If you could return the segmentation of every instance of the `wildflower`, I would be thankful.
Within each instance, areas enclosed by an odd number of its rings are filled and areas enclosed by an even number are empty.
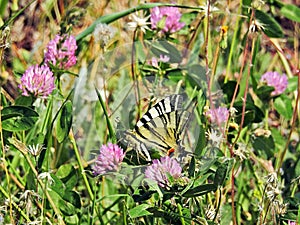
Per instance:
[[[271,202],[274,201],[276,197],[280,194],[281,194],[281,190],[277,187],[268,186],[267,189],[266,193],[267,197]]]
[[[51,186],[54,182],[54,180],[51,176],[51,173],[49,172],[44,172],[38,175],[38,179],[44,180],[45,179],[46,179],[47,183],[48,181]]]
[[[162,31],[162,33],[173,33],[179,30],[185,26],[185,23],[180,22],[181,14],[178,8],[174,7],[154,7],[151,12],[151,16],[150,21],[151,19],[151,25],[152,29],[158,29]]]
[[[169,56],[165,55],[160,55],[159,61],[165,63],[169,62],[170,58]]]
[[[226,122],[228,118],[229,114],[229,112],[227,108],[223,107],[218,107],[220,108],[210,109],[206,112],[206,116],[207,116],[211,123],[221,123],[219,124]]]
[[[212,143],[213,145],[220,146],[220,142],[221,143],[223,139],[223,135],[222,134],[218,135],[217,131],[212,129],[210,132],[209,129],[206,133],[206,134],[208,138]]]
[[[29,145],[28,147],[28,151],[34,156],[35,156],[39,155],[42,150],[44,149],[43,145],[38,144],[36,145]]]
[[[249,154],[249,151],[247,150],[247,146],[243,144],[240,143],[238,146],[238,149],[234,149],[233,151],[234,155],[238,157],[240,161],[241,160],[242,161],[246,159],[248,154]]]
[[[266,183],[271,185],[275,187],[278,185],[278,181],[277,174],[274,172],[270,173],[266,178],[266,180],[267,178]]]
[[[56,35],[54,39],[49,42],[46,48],[45,55],[45,63],[49,64],[50,63],[55,66],[56,66],[61,69],[67,69],[71,67],[76,64],[77,59],[75,55],[75,52],[77,48],[76,39],[72,36],[61,35]]]
[[[100,23],[98,23],[95,28],[93,34],[95,41],[100,43],[101,48],[103,48],[107,45],[109,41],[114,35],[116,31],[115,30],[115,29],[110,26],[106,24]]]
[[[170,59],[170,57],[166,55],[160,55],[159,59],[155,58],[157,57],[152,57],[150,61],[150,64],[154,67],[159,67],[158,63],[161,62],[165,63],[169,61]]]
[[[289,203],[282,203],[278,200],[276,200],[272,202],[271,207],[275,210],[276,214],[283,216],[285,213],[286,215],[288,204]]]
[[[288,225],[296,225],[298,224],[294,221],[288,220]]]
[[[39,193],[34,192],[36,191],[30,190],[25,190],[24,193],[21,194],[20,199],[24,199],[26,200],[32,197],[42,198],[37,194]]]
[[[152,57],[150,61],[150,64],[154,67],[159,67],[158,64],[158,59],[156,57]]]
[[[168,156],[160,158],[160,160],[156,159],[154,159],[152,165],[147,167],[147,168],[145,172],[145,177],[157,182],[159,186],[163,187],[170,186],[171,183],[169,178],[173,178],[171,179],[177,180],[181,177],[182,173],[182,168],[181,168],[179,163],[174,159],[169,157],[170,156]]]
[[[125,154],[121,148],[117,145],[116,144],[108,143],[107,145],[103,145],[100,149],[100,153],[97,158],[95,164],[93,168],[93,174],[96,175],[102,175],[108,172],[117,171],[124,158]]]
[[[220,9],[212,5],[206,1],[207,2],[203,5],[199,6],[204,13],[206,17],[209,15],[211,16],[214,12],[216,12],[220,11]]]
[[[145,30],[150,30],[150,27],[149,29],[148,24],[150,24],[150,22],[147,22],[150,17],[150,15],[146,17],[145,18],[143,14],[140,18],[138,14],[139,13],[135,13],[130,15],[130,20],[131,18],[132,22],[129,22],[127,25],[130,30],[135,30],[139,28],[144,34],[147,31]]]
[[[281,77],[278,72],[274,71],[276,72],[267,72],[262,76],[260,80],[263,82],[264,82],[269,86],[275,87],[274,88],[275,90],[270,94],[273,96],[278,95],[283,93],[286,89],[288,84],[288,80],[286,75],[284,73]]]
[[[21,83],[18,87],[22,90],[22,95],[27,96],[30,94],[34,95],[35,97],[39,97],[45,98],[52,93],[52,92],[55,87],[53,74],[50,70],[48,66],[44,65],[40,66],[36,65],[28,68],[25,72],[21,78]]]
[[[230,116],[232,117],[236,116],[236,114],[238,111],[236,108],[232,107],[230,107],[229,110]]]

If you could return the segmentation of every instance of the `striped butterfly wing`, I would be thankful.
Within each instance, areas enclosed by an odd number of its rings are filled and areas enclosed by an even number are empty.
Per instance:
[[[159,150],[161,152],[166,155],[168,155],[175,151],[182,149],[181,142],[182,134],[187,122],[189,117],[189,113],[187,111],[183,111],[182,107],[183,97],[180,95],[171,95],[162,100],[149,109],[149,111],[142,116],[142,117],[137,123],[132,131],[128,131],[126,139],[129,140],[130,145],[147,161],[151,161],[151,157],[149,151],[151,149]]]

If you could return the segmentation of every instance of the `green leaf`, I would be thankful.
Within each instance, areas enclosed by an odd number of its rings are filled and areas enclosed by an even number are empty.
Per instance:
[[[32,128],[38,119],[39,116],[37,112],[36,112],[32,109],[28,107],[22,106],[7,106],[9,107],[4,107],[1,112],[2,124],[2,128],[5,130],[14,132],[27,130]]]
[[[64,213],[64,215],[70,216],[75,214],[76,212],[76,207],[70,203],[66,201],[65,201],[62,199],[60,199],[59,202],[59,206],[60,210]]]
[[[78,176],[77,172],[74,167],[70,164],[63,164],[63,165],[59,167],[58,171],[56,172],[56,176],[64,183],[67,190],[70,190],[74,188],[78,181]]]
[[[283,95],[282,95],[275,99],[274,104],[275,109],[279,112],[278,113],[284,117],[286,118],[284,119],[290,120],[292,117],[293,113],[293,109],[292,102],[287,96]]]
[[[65,192],[65,195],[63,197],[64,200],[70,203],[76,207],[76,208],[80,208],[81,206],[80,196],[77,192],[73,191],[72,191]]]
[[[27,106],[30,107],[34,101],[33,97],[31,96],[24,96],[22,95],[18,97],[15,101],[15,105],[23,106]]]
[[[195,158],[194,155],[191,159],[190,164],[188,169],[188,173],[189,177],[194,177],[196,165],[195,164],[196,160],[195,162]]]
[[[61,108],[58,115],[56,125],[56,129],[57,139],[60,144],[68,135],[72,124],[72,102],[68,100],[65,103]]]
[[[215,174],[214,183],[216,186],[222,186],[227,176],[229,169],[229,164],[233,164],[228,160],[224,161],[226,162],[220,164],[220,165],[217,169],[217,170]]]
[[[190,30],[189,26],[197,17],[199,13],[198,11],[190,11],[192,12],[184,13],[183,13],[180,19],[180,22],[183,22],[185,25],[179,32],[180,35],[187,35],[191,33]]]
[[[267,159],[268,159],[274,156],[274,154],[275,144],[273,139],[272,136],[267,137],[263,136],[259,136],[252,139],[252,145],[255,151],[261,156],[267,157]]]
[[[151,50],[154,54],[158,57],[165,54],[169,56],[170,58],[169,62],[167,63],[180,63],[182,59],[182,55],[181,54],[176,47],[169,43],[170,42],[164,41],[160,41],[158,42],[154,42],[152,47]]]
[[[129,210],[129,215],[131,218],[135,218],[149,215],[153,215],[149,211],[145,210],[151,206],[147,204],[142,204],[140,205],[139,205]]]
[[[193,90],[195,86],[199,90],[203,90],[204,94],[206,92],[207,88],[206,75],[205,68],[200,65],[196,64],[194,64],[188,66],[188,71],[187,76],[186,78],[189,84],[189,86],[190,84]]]
[[[204,185],[200,185],[194,188],[190,189],[181,195],[184,197],[195,197],[203,195],[208,193],[212,191],[216,191],[217,187],[215,184],[202,184]]]
[[[218,157],[218,156],[221,152],[221,150],[219,148],[215,147],[207,147],[202,151],[203,155],[200,158],[200,165],[199,173],[203,174],[203,173],[207,172],[216,161]]]
[[[268,14],[262,11],[256,9],[255,12],[255,16],[256,18],[259,22],[262,27],[261,28],[264,33],[269,37],[276,38],[281,38],[285,35],[284,34],[281,28],[280,24],[278,24],[276,20]]]
[[[201,125],[199,125],[199,132],[197,144],[195,149],[195,153],[194,151],[196,157],[201,157],[199,156],[203,155],[203,152],[205,148],[206,144],[205,130],[203,126]]]
[[[59,196],[63,197],[65,194],[65,185],[63,183],[56,175],[52,174],[51,175],[51,176],[53,180],[52,184],[50,185],[48,185],[50,189],[57,193]]]
[[[300,8],[295,5],[291,4],[287,4],[281,8],[281,12],[283,15],[284,16],[289,19],[294,21],[300,23]]]
[[[79,220],[78,215],[74,214],[76,215],[66,216],[65,218],[65,222],[70,225],[75,225],[79,224]]]
[[[259,107],[258,107],[251,101],[247,99],[245,111],[245,114],[243,126],[244,127],[250,123],[253,122],[258,123],[262,121],[264,117],[264,114]],[[241,101],[237,101],[239,102],[234,103],[234,108],[238,111],[236,114],[236,122],[239,123],[241,122],[242,114],[243,102]]]
[[[273,86],[269,86],[265,85],[267,86],[262,86],[256,90],[256,93],[259,98],[263,101],[269,101],[271,94],[275,89]]]

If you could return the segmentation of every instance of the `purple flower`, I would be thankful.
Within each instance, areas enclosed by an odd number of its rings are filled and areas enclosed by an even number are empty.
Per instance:
[[[168,156],[160,158],[160,160],[156,159],[152,160],[153,164],[150,166],[148,166],[145,172],[145,177],[157,182],[159,186],[163,187],[170,186],[170,182],[168,178],[170,176],[175,180],[180,178],[182,174],[182,168],[181,168],[179,163],[174,159],[169,157],[170,156]]]
[[[119,167],[122,162],[124,158],[125,154],[121,148],[117,145],[116,144],[108,143],[107,145],[103,145],[100,149],[100,153],[97,158],[94,166],[93,167],[93,174],[96,175],[102,175],[108,172],[117,171],[118,171]]]
[[[63,35],[64,36],[56,35],[56,37],[48,43],[47,48],[45,52],[45,63],[49,64],[50,63],[60,68],[61,69],[66,69],[71,67],[76,64],[77,59],[75,55],[75,52],[77,48],[76,40],[73,36],[69,36]]]
[[[211,123],[221,123],[219,124],[226,122],[228,118],[229,114],[229,110],[227,108],[223,107],[218,107],[220,108],[210,109],[206,112],[206,116],[207,116]]]
[[[156,57],[152,57],[150,61],[150,64],[154,67],[159,67],[158,64],[158,59]]]
[[[162,62],[166,63],[169,62],[170,58],[169,56],[165,55],[160,55],[159,61]]]
[[[273,96],[278,95],[283,93],[286,89],[288,84],[288,79],[286,75],[284,74],[281,76],[278,72],[274,71],[276,72],[267,72],[262,76],[260,80],[263,82],[267,82],[265,83],[269,86],[273,86],[275,90],[270,94]]]
[[[174,7],[154,7],[151,12],[151,25],[152,29],[161,29],[163,33],[173,33],[181,29],[185,24],[181,22],[180,23],[181,14],[178,8]]]
[[[21,77],[21,83],[18,87],[22,90],[22,95],[27,96],[31,94],[37,97],[40,97],[45,98],[52,93],[52,92],[55,87],[53,74],[50,70],[48,66],[46,65],[38,66],[40,65],[36,65],[34,66],[30,66]]]
[[[155,58],[157,57],[152,57],[150,61],[149,59],[149,63],[154,67],[159,67],[159,64],[157,63],[161,62],[165,63],[169,62],[170,58],[169,56],[165,55],[160,55],[159,59]]]

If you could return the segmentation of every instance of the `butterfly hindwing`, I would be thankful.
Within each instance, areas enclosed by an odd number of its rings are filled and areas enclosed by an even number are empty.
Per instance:
[[[152,148],[160,151],[166,155],[171,149],[176,150],[180,148],[181,140],[183,131],[185,127],[189,117],[189,113],[187,111],[183,111],[182,108],[183,97],[180,95],[171,95],[162,100],[156,104],[145,113],[142,117],[137,123],[132,131],[127,132],[126,138],[130,143],[133,148],[147,161],[151,161],[149,150]]]

